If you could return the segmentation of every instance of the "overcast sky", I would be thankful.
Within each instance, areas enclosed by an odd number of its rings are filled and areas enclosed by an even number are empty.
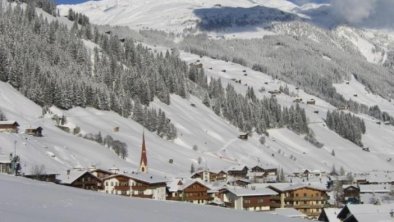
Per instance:
[[[72,4],[79,3],[87,1],[88,0],[55,0],[57,4]]]

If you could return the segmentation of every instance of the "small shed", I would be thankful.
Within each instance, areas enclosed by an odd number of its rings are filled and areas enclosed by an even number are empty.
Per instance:
[[[40,137],[44,136],[42,134],[43,128],[41,127],[36,128],[34,129],[35,128],[27,129],[25,130],[25,134],[31,135],[33,136]]]
[[[311,99],[307,101],[307,104],[310,105],[315,105],[316,103],[317,102],[313,99]]]
[[[20,125],[15,121],[0,121],[0,132],[17,133],[18,133],[18,129]]]
[[[240,139],[244,140],[248,140],[248,138],[249,134],[247,133],[242,133],[237,137]]]

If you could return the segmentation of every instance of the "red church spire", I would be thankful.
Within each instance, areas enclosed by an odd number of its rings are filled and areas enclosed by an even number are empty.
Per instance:
[[[148,168],[147,163],[148,165],[147,158],[146,147],[145,143],[145,139],[144,132],[143,133],[141,154],[140,167],[140,172],[145,172],[143,173],[147,172]]]

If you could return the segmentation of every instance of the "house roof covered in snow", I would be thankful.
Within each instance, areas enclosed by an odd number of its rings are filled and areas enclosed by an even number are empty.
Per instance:
[[[387,193],[391,192],[391,190],[392,186],[389,184],[367,184],[365,185],[359,185],[360,191],[360,193]]]
[[[125,174],[135,180],[137,180],[150,184],[166,183],[171,180],[170,179],[149,173],[144,173],[136,172],[138,173]]]
[[[211,187],[199,179],[186,179],[180,178],[182,179],[175,179],[171,181],[167,182],[167,186],[170,192],[174,192],[183,190],[195,183],[198,183],[208,188],[209,189],[211,189]]]
[[[349,213],[359,222],[369,222],[373,221],[380,222],[386,222],[393,221],[393,217],[390,216],[391,212],[394,212],[394,204],[383,204],[379,205],[367,204],[348,204],[342,209],[338,215],[339,217],[344,216],[349,217]]]
[[[12,125],[16,124],[18,126],[20,125],[15,121],[0,121],[0,125]]]
[[[270,188],[283,192],[295,190],[303,188],[308,188],[316,190],[324,191],[328,190],[321,184],[307,184],[301,183],[297,184],[283,183],[279,183],[277,184],[273,184],[269,185]]]
[[[90,174],[91,176],[96,177],[93,174],[88,171],[84,170],[80,171],[81,170],[70,170],[69,174],[68,172],[67,172],[63,174],[59,174],[57,177],[57,178],[61,184],[68,184],[68,185],[73,183],[74,182],[82,176],[86,174]]]
[[[232,165],[234,166],[230,166],[227,170],[228,171],[241,171],[245,169],[243,168],[247,168],[247,169],[249,168],[245,165]]]
[[[7,163],[11,163],[10,158],[8,155],[0,155],[0,163],[4,163],[2,164]]]
[[[267,188],[260,188],[256,189],[237,187],[231,187],[229,186],[223,189],[228,190],[226,191],[230,192],[239,197],[252,196],[266,196],[277,195],[277,192]]]

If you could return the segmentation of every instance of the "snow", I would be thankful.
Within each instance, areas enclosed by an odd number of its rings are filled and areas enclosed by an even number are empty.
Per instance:
[[[135,198],[123,197],[91,191],[87,191],[63,186],[10,176],[0,175],[0,183],[2,200],[0,203],[0,221],[7,221],[21,222],[30,221],[39,221],[43,222],[52,221],[64,222],[75,221],[75,222],[90,221],[93,219],[97,222],[118,221],[128,221],[132,218],[141,220],[147,222],[179,222],[183,221],[194,222],[217,220],[231,222],[242,221],[247,220],[253,222],[257,221],[274,222],[278,221],[285,222],[300,222],[305,220],[287,218],[275,215],[260,213],[234,210],[210,206],[201,206],[187,203],[164,201],[159,201]]]
[[[357,102],[365,105],[370,106],[378,105],[381,110],[387,112],[391,115],[393,116],[394,114],[394,103],[378,95],[372,93],[367,90],[365,86],[358,81],[357,81],[353,75],[348,84],[345,82],[338,84],[334,84],[334,86],[339,94],[343,95],[345,99],[349,100],[350,99]]]
[[[142,0],[128,1],[130,0],[103,0],[99,1],[90,1],[75,5],[59,5],[60,15],[67,15],[69,7],[88,16],[90,20],[97,24],[106,24],[123,26],[127,26],[133,29],[139,30],[148,28],[167,31],[168,32],[183,33],[184,30],[196,28],[200,18],[195,14],[195,10],[199,9],[218,8],[231,7],[251,8],[257,6],[262,6],[281,10],[281,11],[294,14],[298,6],[286,0],[242,0],[238,1],[228,0],[218,0],[213,2],[209,0],[168,0],[164,1]],[[241,28],[234,27],[228,30],[223,34],[211,34],[217,37],[221,36],[230,37],[251,38],[251,36],[260,37],[265,34],[270,33],[259,27],[255,30],[247,27]],[[242,29],[247,32],[238,32]]]
[[[378,64],[382,64],[385,62],[386,54],[384,51],[378,50],[378,48],[364,36],[364,34],[356,31],[355,29],[348,27],[341,27],[337,29],[337,31],[338,35],[348,40],[355,46],[366,59],[368,62]]]

